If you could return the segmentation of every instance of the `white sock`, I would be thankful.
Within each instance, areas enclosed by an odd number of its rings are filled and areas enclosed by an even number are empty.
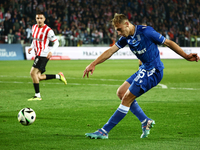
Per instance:
[[[60,75],[56,74],[56,79],[60,79]]]
[[[37,97],[41,97],[40,93],[35,93],[36,98]]]

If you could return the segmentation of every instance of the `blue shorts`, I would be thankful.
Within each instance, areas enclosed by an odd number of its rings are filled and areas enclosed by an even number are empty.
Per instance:
[[[126,80],[127,82],[131,84],[129,88],[130,92],[136,96],[138,97],[140,96],[155,86],[162,80],[163,74],[163,70],[160,70],[160,71],[154,68],[155,69],[153,69],[149,71],[142,69],[139,70]]]

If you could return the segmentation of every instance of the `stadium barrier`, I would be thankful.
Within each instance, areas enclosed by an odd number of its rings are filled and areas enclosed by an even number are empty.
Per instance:
[[[24,56],[23,49],[21,44],[0,44],[0,60],[24,60]]]
[[[56,51],[53,53],[52,60],[65,60],[90,59],[92,60],[97,58],[99,56],[106,50],[111,47],[58,47]],[[137,59],[135,55],[130,51],[129,47],[124,47],[126,48],[121,49],[114,54],[110,59]],[[170,49],[166,47],[159,47],[160,55],[161,59],[183,59],[183,58]],[[183,50],[187,53],[198,53],[199,57],[200,55],[200,48],[198,47],[182,47]],[[29,60],[33,60],[35,57],[34,51],[31,51],[31,54],[28,54],[28,48],[30,47],[25,47],[25,51],[26,59]]]

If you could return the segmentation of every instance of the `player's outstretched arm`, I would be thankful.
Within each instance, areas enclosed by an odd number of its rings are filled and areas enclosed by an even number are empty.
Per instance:
[[[164,45],[165,45],[171,49],[184,58],[189,61],[194,61],[198,62],[199,58],[199,56],[195,53],[186,54],[181,48],[180,46],[179,46],[174,42],[170,40],[166,39],[164,43]]]
[[[119,50],[119,48],[115,45],[113,45],[113,46],[104,52],[95,60],[89,65],[88,65],[84,71],[83,75],[83,79],[84,78],[86,74],[88,78],[89,76],[89,72],[91,72],[91,76],[92,75],[95,69],[95,67],[96,65],[101,63],[110,58],[115,52]]]

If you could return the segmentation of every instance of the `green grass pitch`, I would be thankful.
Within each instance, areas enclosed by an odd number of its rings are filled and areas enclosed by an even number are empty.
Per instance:
[[[116,95],[117,88],[132,74],[138,69],[138,60],[109,60],[97,66],[93,75],[88,78],[82,78],[83,72],[85,68],[92,60],[67,60],[69,61],[54,60],[48,62],[46,74],[55,74],[62,71],[68,80],[67,86],[58,80],[50,80],[40,82],[40,90],[43,101],[28,101],[26,100],[34,95],[34,91],[31,78],[29,74],[33,61],[0,61],[0,150],[24,150],[28,149],[33,150],[49,150],[53,149],[66,150],[139,150],[143,149],[158,150],[195,150],[200,149],[200,70],[199,63],[182,60],[162,60],[165,66],[163,79],[160,84],[137,99],[138,103],[149,117],[155,120],[156,124],[147,139],[139,139],[142,132],[140,122],[130,111],[127,115],[109,134],[109,140],[97,140],[86,138],[84,133],[93,132],[102,127],[119,106],[120,101]],[[29,126],[24,126],[19,123],[16,116],[21,108],[29,107],[35,110],[37,117],[35,122]]]

